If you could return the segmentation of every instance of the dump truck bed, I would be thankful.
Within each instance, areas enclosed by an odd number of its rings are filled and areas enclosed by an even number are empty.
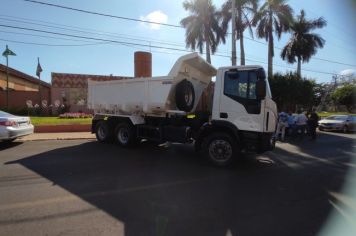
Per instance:
[[[137,78],[120,80],[104,81],[88,81],[88,108],[93,109],[95,113],[121,114],[126,115],[140,114],[147,115],[151,114],[164,116],[169,111],[178,110],[175,100],[175,88],[178,83],[185,79],[189,81],[193,84],[195,95],[194,109],[191,112],[195,110],[203,91],[211,81],[212,77],[216,75],[216,69],[199,56],[196,52],[181,57],[178,59],[167,76],[143,78]]]

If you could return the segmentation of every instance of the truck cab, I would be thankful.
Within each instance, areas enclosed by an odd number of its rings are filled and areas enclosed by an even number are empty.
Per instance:
[[[207,142],[211,145],[219,139],[216,134],[218,132],[222,139],[215,143],[219,143],[218,148],[214,151],[212,148],[207,155],[216,155],[218,160],[220,151],[221,164],[224,164],[224,150],[231,150],[233,149],[228,142],[233,142],[236,147],[236,152],[243,150],[260,153],[274,148],[274,142],[273,135],[275,131],[277,116],[277,108],[275,103],[272,99],[269,83],[265,75],[264,69],[260,66],[236,66],[232,67],[223,67],[218,69],[214,88],[212,112],[210,121],[205,127],[209,132],[202,132],[202,136],[214,136]],[[209,149],[209,147],[204,147],[204,140],[197,145],[202,145],[201,149]],[[227,134],[233,140],[226,139]],[[206,137],[202,139],[210,139]]]

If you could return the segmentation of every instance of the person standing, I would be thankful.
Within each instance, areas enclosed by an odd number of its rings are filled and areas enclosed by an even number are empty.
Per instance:
[[[284,141],[285,139],[285,131],[288,126],[288,116],[285,112],[281,111],[283,112],[279,113],[277,129],[277,139],[281,134],[281,141]]]
[[[304,113],[301,113],[303,112],[299,110],[298,113],[297,119],[296,120],[297,132],[300,133],[300,137],[303,137],[305,134],[307,123],[308,119]]]
[[[317,114],[314,109],[313,109],[309,117],[308,122],[309,129],[312,141],[313,140],[317,139],[316,138],[316,129],[318,125],[319,116]]]
[[[286,129],[287,135],[291,136],[292,138],[295,134],[296,126],[296,120],[294,116],[293,115],[292,111],[289,111],[288,116],[288,128]]]

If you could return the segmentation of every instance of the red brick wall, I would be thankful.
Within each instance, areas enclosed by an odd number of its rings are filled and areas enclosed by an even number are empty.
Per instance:
[[[26,102],[27,100],[31,100],[33,105],[38,104],[39,104],[39,93],[35,91],[9,91],[9,108],[13,109],[17,109],[26,108]],[[41,90],[42,100],[47,100],[48,104],[48,106],[51,102],[51,100],[50,89],[46,87],[42,87]],[[0,109],[2,109],[6,108],[6,91],[0,91]]]

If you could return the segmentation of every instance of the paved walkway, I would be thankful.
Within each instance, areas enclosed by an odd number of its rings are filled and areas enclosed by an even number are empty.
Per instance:
[[[19,140],[24,141],[28,141],[47,140],[64,140],[83,139],[95,139],[95,135],[89,132],[70,132],[66,133],[36,133],[26,136],[19,138],[17,139]]]

